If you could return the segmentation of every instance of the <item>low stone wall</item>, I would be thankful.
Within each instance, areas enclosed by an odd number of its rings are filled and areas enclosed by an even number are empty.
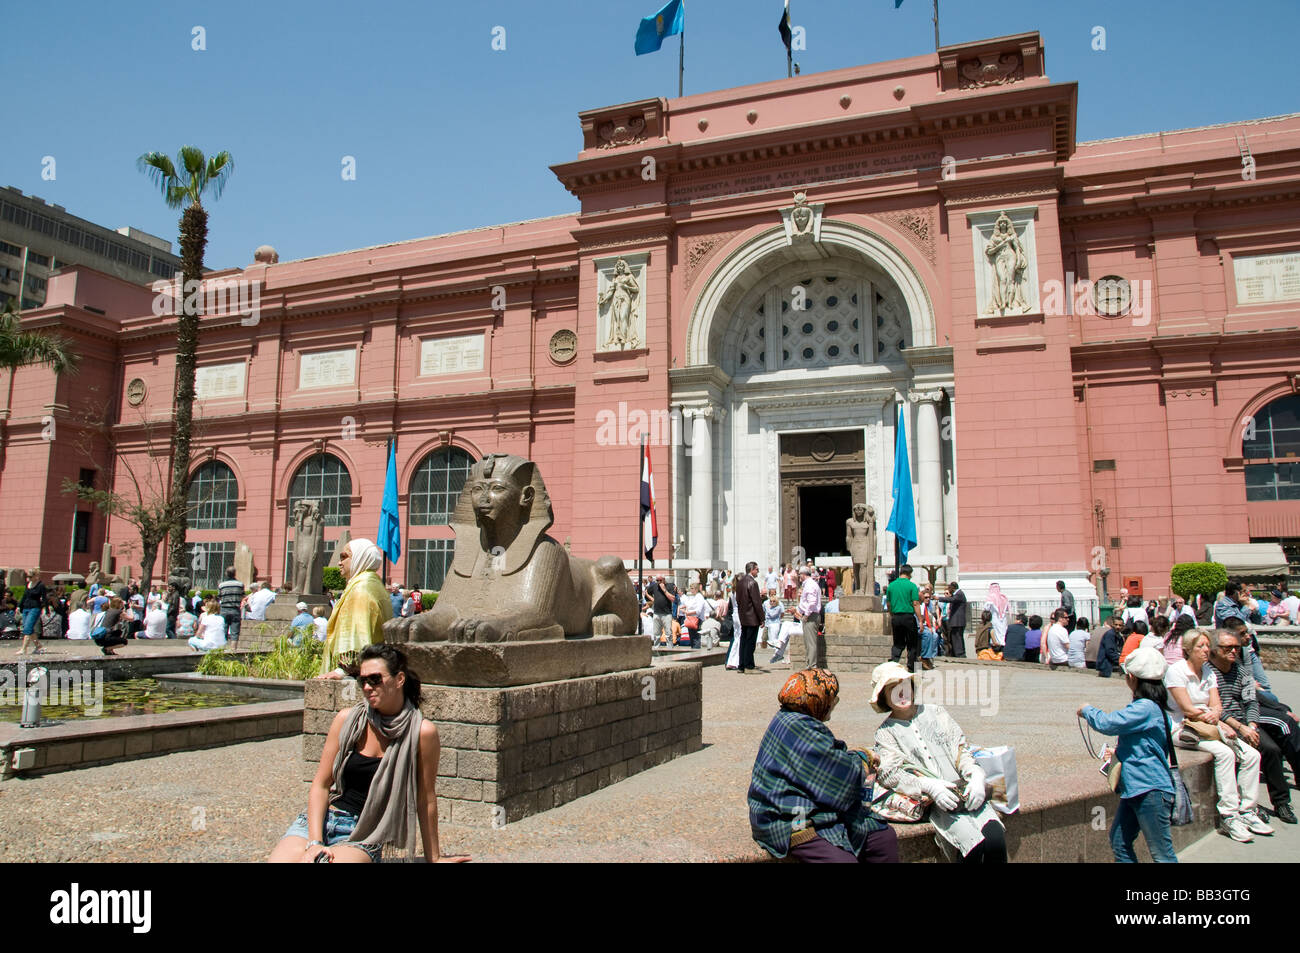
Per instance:
[[[1300,638],[1292,637],[1265,635],[1262,629],[1257,632],[1260,657],[1266,670],[1272,670],[1294,672],[1300,671]]]
[[[291,624],[287,621],[258,621],[246,619],[241,621],[239,638],[229,645],[231,650],[240,651],[265,652],[271,649],[278,638],[291,635]]]
[[[36,775],[174,752],[298,734],[302,729],[302,699],[294,699],[196,711],[82,720],[27,730],[11,724],[0,725],[0,781],[16,775]],[[23,769],[14,768],[19,754],[31,748],[31,766]]]
[[[437,724],[442,744],[438,786],[439,817],[445,822],[480,827],[498,826],[556,807],[701,747],[702,718],[701,665],[674,664],[567,680],[491,689],[429,685],[423,686],[421,709],[425,717]],[[355,704],[360,696],[352,680],[308,681],[305,693],[303,764],[304,779],[314,778],[329,727],[337,712]]]
[[[869,672],[882,662],[889,659],[892,641],[887,614],[877,611],[827,613],[823,636],[819,637],[826,660],[826,667],[833,672]],[[805,647],[802,632],[791,635],[787,649],[787,655],[794,669],[805,667]]]
[[[1119,802],[1117,795],[1108,792],[1066,796],[1056,802],[1001,818],[1006,827],[1009,861],[1016,863],[1113,863],[1114,858],[1109,839],[1109,829]],[[1217,817],[1212,761],[1208,754],[1180,749],[1177,754],[1180,769],[1192,800],[1195,819],[1192,824],[1171,829],[1175,850],[1180,851],[1215,829]],[[904,862],[947,862],[943,851],[938,845],[931,825],[893,825],[900,842],[900,859]],[[1134,848],[1140,862],[1149,863],[1152,859],[1144,838],[1139,837]]]

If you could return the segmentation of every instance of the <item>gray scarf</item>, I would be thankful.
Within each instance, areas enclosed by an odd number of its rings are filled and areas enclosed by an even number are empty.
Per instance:
[[[408,854],[414,854],[417,825],[417,795],[419,738],[423,717],[418,708],[408,700],[400,713],[390,717],[382,716],[363,701],[350,711],[340,733],[339,746],[333,765],[333,781],[330,791],[330,803],[343,794],[342,772],[344,764],[362,738],[367,723],[389,743],[379,763],[363,808],[348,843],[394,844]]]

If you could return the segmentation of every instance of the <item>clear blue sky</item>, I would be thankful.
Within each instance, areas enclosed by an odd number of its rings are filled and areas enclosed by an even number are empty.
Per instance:
[[[248,264],[257,245],[271,242],[286,260],[570,211],[577,207],[547,167],[574,158],[581,145],[579,110],[677,92],[677,39],[666,40],[662,52],[636,57],[631,48],[639,19],[656,11],[660,0],[481,0],[455,4],[443,0],[156,2],[59,2],[6,4],[7,141],[0,153],[0,184],[15,186],[108,227],[131,224],[175,241],[177,218],[134,164],[139,153],[190,144],[235,156],[235,171],[223,198],[210,204],[209,268]],[[1300,111],[1294,47],[1300,28],[1298,0],[1088,0],[941,0],[941,40],[947,44],[1037,29],[1043,34],[1050,78],[1080,83],[1078,137],[1092,139]],[[805,74],[932,52],[929,0],[907,0],[895,11],[892,0],[792,0],[792,20],[806,29],[807,51],[795,54]],[[687,0],[686,94],[784,77],[784,52],[777,31],[781,0]],[[41,180],[42,156],[55,156],[57,180]],[[191,50],[191,29],[205,27],[207,51]],[[340,177],[344,155],[356,156],[356,181]],[[1092,50],[1092,28],[1105,27],[1107,50]],[[505,27],[506,50],[492,51],[492,29]]]

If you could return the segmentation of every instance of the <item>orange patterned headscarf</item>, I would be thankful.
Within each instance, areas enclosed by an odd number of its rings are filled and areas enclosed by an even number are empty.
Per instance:
[[[790,675],[780,691],[778,699],[783,709],[807,714],[819,720],[825,720],[838,695],[839,685],[837,677],[827,669],[812,668],[795,672]]]

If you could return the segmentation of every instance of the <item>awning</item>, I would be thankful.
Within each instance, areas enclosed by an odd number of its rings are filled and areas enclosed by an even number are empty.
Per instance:
[[[1286,556],[1279,543],[1235,543],[1231,544],[1206,544],[1206,560],[1223,564],[1229,576],[1238,576],[1252,578],[1285,576],[1290,572]]]

